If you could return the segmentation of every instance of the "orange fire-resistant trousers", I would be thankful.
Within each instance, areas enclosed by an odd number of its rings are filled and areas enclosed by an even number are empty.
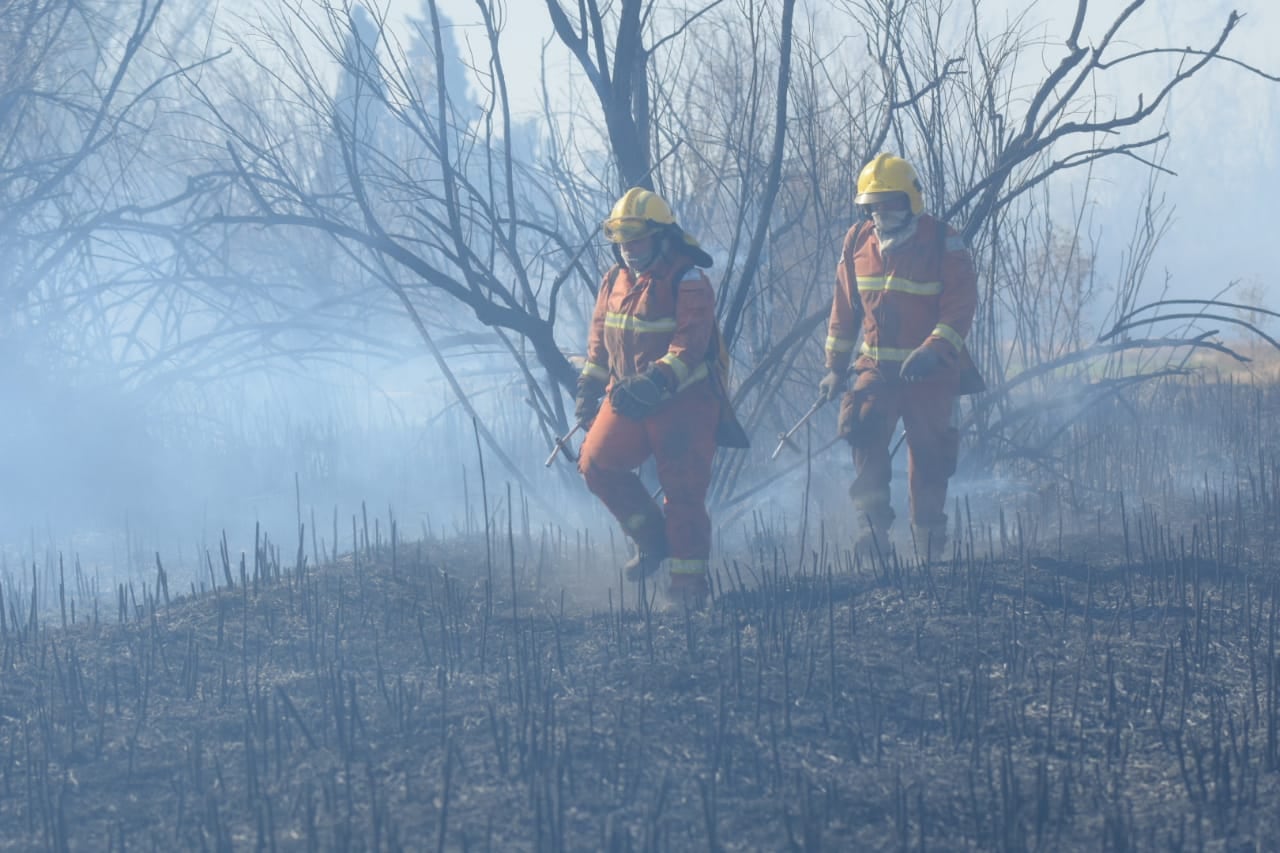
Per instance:
[[[851,444],[856,477],[850,492],[856,507],[873,515],[879,509],[889,510],[891,473],[890,443],[900,417],[903,423],[908,451],[908,481],[911,523],[926,527],[945,526],[947,519],[945,512],[948,480],[956,470],[960,434],[950,423],[958,380],[952,370],[944,370],[938,377],[907,384],[897,378],[896,364],[883,373],[876,363],[859,363],[855,368],[856,376],[853,387],[842,400],[841,432]]]
[[[642,551],[665,551],[670,556],[672,574],[697,574],[705,572],[711,544],[711,526],[705,503],[711,476],[720,403],[708,382],[701,382],[681,392],[657,412],[639,422],[616,414],[606,396],[580,450],[579,467],[589,490],[600,499]],[[663,491],[663,509],[658,508],[634,470],[653,455],[658,479]]]

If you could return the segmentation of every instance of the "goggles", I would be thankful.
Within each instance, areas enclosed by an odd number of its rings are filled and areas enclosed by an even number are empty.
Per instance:
[[[907,195],[901,192],[888,191],[884,192],[872,192],[860,193],[855,197],[854,202],[866,215],[876,212],[885,212],[910,209],[910,201]]]
[[[652,235],[657,230],[651,220],[634,217],[622,217],[606,220],[603,224],[603,231],[607,240],[613,243],[625,243]]]

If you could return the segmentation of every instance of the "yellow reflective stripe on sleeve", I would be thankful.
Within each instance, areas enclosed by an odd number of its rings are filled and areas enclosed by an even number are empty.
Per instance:
[[[918,282],[889,275],[891,276],[863,277],[857,277],[857,288],[860,293],[867,292],[883,292],[887,291],[898,292],[914,295],[933,296],[940,294],[942,287],[941,282]]]
[[[900,362],[906,359],[913,351],[911,348],[902,348],[882,347],[872,346],[864,342],[860,349],[861,353],[870,357],[878,361],[887,362]]]
[[[703,362],[692,369],[684,379],[680,381],[677,387],[677,391],[682,390],[708,377],[709,373],[707,363]]]
[[[676,318],[672,317],[653,320],[648,320],[625,314],[610,312],[605,316],[605,324],[606,328],[642,333],[675,333],[677,326]]]
[[[581,375],[585,377],[590,378],[607,381],[609,376],[607,369],[604,367],[595,363],[587,362],[584,366]]]
[[[825,345],[826,352],[850,352],[854,347],[855,340],[851,338],[843,338],[832,336],[828,336]]]
[[[934,329],[931,334],[941,338],[952,344],[956,350],[964,350],[964,338],[949,325],[939,323]]]
[[[671,575],[695,575],[706,574],[709,560],[704,559],[669,559],[669,570]]]
[[[669,352],[658,360],[658,362],[665,365],[671,369],[676,379],[677,385],[683,384],[688,378],[690,371],[689,367],[678,357],[672,353]]]

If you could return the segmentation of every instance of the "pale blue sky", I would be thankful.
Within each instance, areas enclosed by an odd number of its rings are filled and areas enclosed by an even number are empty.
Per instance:
[[[1159,188],[1176,208],[1175,220],[1154,261],[1147,287],[1158,289],[1168,272],[1173,296],[1210,296],[1235,279],[1266,294],[1266,305],[1280,309],[1280,286],[1274,270],[1280,262],[1280,241],[1270,235],[1280,180],[1280,84],[1264,81],[1223,63],[1206,71],[1178,92],[1166,116],[1172,142],[1164,165],[1178,174],[1164,178]],[[1230,53],[1280,75],[1280,5],[1271,0],[1199,0],[1195,3],[1152,0],[1134,16],[1125,31],[1134,50],[1155,45],[1207,45],[1217,35],[1233,7],[1246,16],[1229,42]],[[552,32],[543,0],[509,0],[503,45],[509,85],[517,114],[536,113],[542,47]],[[1116,161],[1100,171],[1094,189],[1094,226],[1099,235],[1099,263],[1104,272],[1119,265],[1147,176],[1135,163]],[[1115,96],[1118,109],[1129,108],[1141,90],[1154,91],[1154,81],[1168,76],[1150,63],[1145,68],[1135,65],[1100,77],[1100,97]],[[1029,20],[1042,21],[1049,40],[1042,65],[1053,65],[1062,52],[1059,46],[1077,5],[1075,0],[1044,0],[1030,7]],[[460,26],[459,42],[466,51],[467,36],[479,57],[487,50],[482,30],[468,25],[476,20],[474,0],[440,0],[440,9]],[[1094,42],[1127,1],[1095,0],[1090,4],[1083,41]],[[1014,0],[984,0],[985,17],[994,24],[1002,19],[1006,9],[1022,12],[1028,4]],[[388,0],[394,15],[419,14],[422,0]],[[562,47],[553,43],[548,60],[567,74],[570,64]],[[1041,74],[1044,67],[1028,61],[1028,73]],[[838,33],[841,16],[833,15],[833,30]]]

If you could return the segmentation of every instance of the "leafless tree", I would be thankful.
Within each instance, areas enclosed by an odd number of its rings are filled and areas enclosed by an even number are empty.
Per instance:
[[[487,52],[469,70],[481,93],[477,103],[460,103],[438,8],[428,0],[410,46],[400,45],[385,18],[347,0],[288,0],[236,49],[252,67],[252,89],[228,79],[190,76],[191,90],[216,118],[198,185],[204,193],[183,231],[182,268],[207,282],[227,273],[255,234],[301,247],[338,301],[406,315],[461,401],[479,415],[438,340],[460,323],[485,328],[546,435],[566,428],[563,396],[577,374],[569,357],[582,348],[582,316],[608,257],[595,232],[600,218],[625,185],[653,186],[674,203],[682,223],[716,255],[721,321],[735,352],[735,399],[756,431],[775,428],[809,405],[838,239],[854,219],[853,186],[858,167],[880,149],[894,149],[919,164],[933,209],[960,229],[973,245],[986,286],[980,320],[969,344],[996,390],[966,414],[979,431],[1007,423],[1028,369],[1088,350],[1091,336],[1131,310],[1167,213],[1155,201],[1144,211],[1123,282],[1100,282],[1084,220],[1055,222],[1048,207],[1059,182],[1109,158],[1158,172],[1165,138],[1159,112],[1173,90],[1215,62],[1260,75],[1261,71],[1224,53],[1238,14],[1202,46],[1125,51],[1124,30],[1145,0],[1132,1],[1093,37],[1086,30],[1083,0],[1055,67],[1026,92],[1016,64],[1036,42],[1025,17],[992,29],[979,2],[962,9],[936,0],[845,0],[820,13],[789,2],[709,2],[679,9],[633,0],[613,4],[545,2],[556,42],[574,60],[583,84],[558,101],[548,92],[541,151],[520,147],[525,129],[511,118],[501,3],[478,1]],[[1127,113],[1097,102],[1093,91],[1098,74],[1154,55],[1179,57],[1183,62]],[[724,460],[718,490],[725,496],[760,450]],[[329,85],[331,67],[339,69],[340,92]],[[859,35],[832,43],[842,29]],[[1095,310],[1104,292],[1111,310]]]
[[[211,57],[201,53],[182,58],[169,51],[169,38],[180,38],[196,16],[162,0],[116,3],[63,0],[16,0],[0,5],[0,223],[0,343],[13,421],[22,414],[40,423],[73,416],[67,401],[75,398],[97,407],[99,433],[114,415],[132,418],[136,400],[125,403],[124,394],[143,395],[138,374],[172,370],[174,363],[156,357],[160,341],[174,334],[187,307],[181,283],[159,259],[168,243],[155,244],[156,223],[174,215],[199,194],[165,148],[180,112],[176,105],[177,77],[203,67]],[[139,230],[142,217],[152,221]]]

